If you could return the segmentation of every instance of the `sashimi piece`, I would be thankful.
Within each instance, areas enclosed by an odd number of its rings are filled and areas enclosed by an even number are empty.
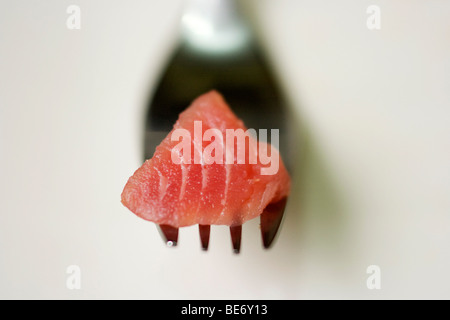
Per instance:
[[[230,132],[246,132],[247,129],[242,121],[236,117],[221,95],[215,91],[211,91],[197,98],[179,117],[172,130],[156,149],[152,158],[146,161],[129,179],[122,193],[122,203],[139,217],[157,224],[177,228],[198,224],[203,226],[210,225],[225,225],[236,227],[262,214],[269,205],[276,204],[288,197],[290,189],[290,177],[277,150],[268,143],[259,142],[252,136],[246,138],[245,150],[237,150],[243,146],[234,139],[227,142]],[[269,150],[270,157],[278,161],[277,170],[271,174],[263,173],[270,166],[261,160],[261,150]],[[186,133],[191,141],[185,142]],[[244,162],[241,155],[245,155]],[[211,163],[212,156],[215,161]]]

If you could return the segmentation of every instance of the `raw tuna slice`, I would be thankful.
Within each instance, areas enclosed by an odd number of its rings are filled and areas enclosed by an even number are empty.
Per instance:
[[[232,134],[247,132],[243,123],[231,110],[218,92],[212,91],[197,98],[179,117],[172,130],[156,149],[152,158],[146,161],[129,179],[122,193],[122,203],[139,217],[157,224],[176,228],[198,224],[202,226],[217,225],[240,226],[245,222],[261,215],[265,210],[270,211],[274,204],[285,201],[290,191],[290,179],[278,151],[269,144],[259,142],[252,136],[246,138],[245,144],[239,143],[239,138],[226,140]],[[269,157],[273,162],[269,163],[263,154]]]

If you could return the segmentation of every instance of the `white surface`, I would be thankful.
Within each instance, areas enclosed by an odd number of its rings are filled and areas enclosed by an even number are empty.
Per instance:
[[[227,228],[212,228],[210,250],[206,254],[200,251],[196,228],[181,229],[179,248],[164,248],[154,225],[136,217],[120,204],[120,194],[127,179],[140,164],[141,130],[144,103],[172,41],[181,1],[76,1],[82,10],[81,30],[67,30],[66,25],[68,1],[0,1],[0,298],[56,298],[60,299],[107,298],[167,299],[174,298],[282,298],[450,298],[450,19],[450,1],[331,1],[268,0],[251,2],[272,55],[285,84],[310,146],[299,164],[301,179],[296,179],[294,193],[281,234],[271,251],[262,251],[256,221],[245,225],[241,255],[233,256]],[[66,267],[77,264],[81,270],[81,290],[66,289]],[[373,3],[381,8],[381,30],[368,30],[366,8]],[[373,264],[381,267],[381,290],[368,290],[366,268]]]

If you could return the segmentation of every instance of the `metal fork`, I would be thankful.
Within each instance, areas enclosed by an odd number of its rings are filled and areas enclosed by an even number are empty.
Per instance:
[[[233,110],[244,122],[248,128],[259,129],[280,129],[279,149],[288,170],[290,170],[289,156],[289,133],[286,104],[275,79],[256,40],[250,25],[243,19],[237,3],[233,0],[188,0],[182,17],[179,43],[163,73],[147,107],[144,144],[144,160],[152,157],[156,147],[171,130],[179,115],[196,97],[212,89],[219,91],[225,98]],[[264,248],[270,248],[281,223],[286,202],[282,201],[268,206],[261,216],[261,231]],[[176,246],[178,239],[178,229],[167,225],[159,225],[159,231],[164,241],[170,246]],[[234,252],[239,254],[241,241],[242,226],[229,227]],[[209,244],[210,226],[198,225],[202,249],[207,250]]]

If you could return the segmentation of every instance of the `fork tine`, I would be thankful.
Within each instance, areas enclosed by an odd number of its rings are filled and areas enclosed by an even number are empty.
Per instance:
[[[230,231],[233,248],[234,253],[238,254],[240,252],[241,240],[242,229],[242,225],[237,225],[239,226],[232,226],[230,227]]]
[[[172,247],[177,245],[178,237],[178,228],[173,227],[168,225],[160,224],[162,225],[158,225],[158,229],[163,240],[168,246]]]
[[[279,229],[284,213],[285,205],[286,207],[287,198],[283,198],[283,199],[275,203],[268,205],[264,210],[260,217],[261,232],[264,248],[268,249],[271,245]]]
[[[210,225],[203,225],[199,224],[199,231],[202,248],[204,251],[208,250],[210,234]]]

